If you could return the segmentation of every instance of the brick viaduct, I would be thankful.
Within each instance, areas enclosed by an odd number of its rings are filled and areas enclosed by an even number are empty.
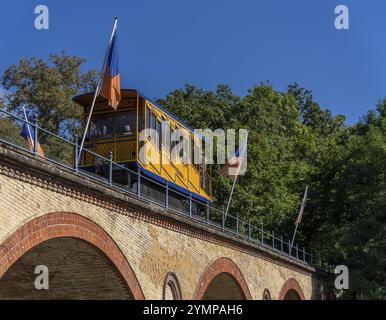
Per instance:
[[[135,198],[64,170],[43,161],[39,161],[0,146],[0,299],[230,299],[317,299],[321,297],[322,277],[315,269],[199,222],[171,212],[143,200]],[[46,265],[49,271],[49,290],[36,290],[34,283],[37,276],[35,269],[37,265]]]

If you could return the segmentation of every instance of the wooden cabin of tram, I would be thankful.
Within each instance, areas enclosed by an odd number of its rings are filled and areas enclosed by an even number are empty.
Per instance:
[[[169,190],[175,190],[177,194],[182,194],[204,203],[211,202],[211,180],[205,164],[194,164],[192,151],[188,160],[179,154],[170,154],[170,142],[162,141],[164,127],[161,122],[169,121],[171,134],[178,129],[183,133],[183,139],[190,140],[190,145],[203,150],[205,142],[202,137],[195,134],[191,128],[169,112],[136,90],[124,88],[121,92],[121,100],[116,111],[110,107],[104,97],[98,96],[92,113],[91,120],[85,143],[85,149],[103,157],[108,158],[111,151],[113,161],[121,166],[139,172],[147,178],[141,180],[141,185],[149,196],[157,197],[157,192],[161,193],[162,185],[168,185]],[[98,174],[106,175],[108,170],[107,164],[100,163],[97,156],[87,152],[82,152],[80,164],[83,170]],[[83,129],[85,126],[92,102],[95,93],[88,93],[76,97],[72,99],[83,108]],[[113,169],[113,180],[125,185],[133,187],[136,179],[127,175],[127,171],[118,168]],[[148,134],[141,142],[140,133],[144,128],[156,130],[157,135]],[[140,149],[146,143],[145,154],[140,157]]]

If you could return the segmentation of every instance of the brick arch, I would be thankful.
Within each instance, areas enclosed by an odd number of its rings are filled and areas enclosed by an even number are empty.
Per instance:
[[[178,278],[174,272],[168,272],[166,275],[164,282],[163,289],[162,299],[165,300],[166,298],[166,294],[167,286],[170,286],[171,292],[172,290],[173,300],[182,300],[182,292],[180,284]]]
[[[133,271],[125,257],[117,245],[107,233],[102,228],[92,221],[84,217],[77,214],[64,212],[58,212],[47,214],[31,220],[19,228],[0,245],[0,278],[4,275],[7,270],[21,257],[29,250],[47,240],[63,237],[74,237],[85,241],[93,245],[103,252],[111,261],[115,266],[127,284],[134,298],[140,300],[144,299],[143,293]]]
[[[246,300],[252,300],[252,298],[246,282],[240,270],[235,263],[231,260],[227,258],[221,257],[210,263],[206,268],[202,276],[201,277],[195,292],[193,299],[197,300],[201,300],[206,290],[213,279],[218,275],[222,273],[226,273],[233,277],[238,284]]]
[[[305,297],[303,291],[300,286],[298,282],[293,278],[291,278],[286,281],[281,290],[279,296],[279,300],[284,300],[284,298],[286,295],[288,291],[293,290],[298,294],[301,300],[305,300]]]
[[[263,300],[272,300],[270,292],[266,287],[263,292]]]

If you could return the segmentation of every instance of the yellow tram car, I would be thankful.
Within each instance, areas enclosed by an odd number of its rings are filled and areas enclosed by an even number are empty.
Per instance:
[[[177,154],[171,155],[169,150],[159,138],[155,138],[150,133],[141,141],[140,134],[144,128],[156,130],[158,137],[163,137],[163,121],[168,121],[172,132],[178,128],[183,134],[183,139],[190,139],[190,145],[203,149],[206,142],[203,138],[194,133],[193,129],[184,123],[175,116],[154,102],[138,91],[133,89],[121,89],[121,100],[115,112],[107,103],[107,99],[101,96],[97,97],[86,140],[85,148],[108,159],[110,153],[114,162],[132,170],[137,170],[149,180],[163,185],[167,184],[170,189],[204,203],[212,202],[211,191],[211,179],[205,164],[194,164],[191,156],[188,160]],[[83,129],[86,123],[94,93],[86,93],[72,99],[83,108]],[[83,169],[96,173],[96,170],[107,170],[98,168],[96,157],[91,153],[83,152],[80,165]],[[124,174],[118,170],[113,173],[115,177],[123,178]],[[145,156],[140,157],[140,149],[146,143]],[[127,180],[124,184],[131,184]]]

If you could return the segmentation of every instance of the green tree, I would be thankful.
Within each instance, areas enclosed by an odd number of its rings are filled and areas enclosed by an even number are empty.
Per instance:
[[[248,169],[245,176],[241,177],[238,182],[230,210],[232,214],[240,213],[241,217],[257,223],[264,223],[271,228],[280,228],[289,236],[293,230],[293,222],[296,217],[297,211],[305,184],[310,182],[310,176],[316,171],[320,161],[320,148],[328,148],[328,141],[333,140],[330,135],[324,134],[326,142],[322,146],[318,138],[323,135],[311,124],[302,120],[302,108],[299,104],[306,99],[297,95],[304,94],[304,90],[282,93],[275,91],[271,85],[263,83],[250,89],[247,95],[243,98],[234,95],[228,86],[220,85],[215,92],[207,91],[190,86],[186,86],[185,90],[176,90],[160,101],[165,107],[195,128],[225,129],[229,128],[238,129],[249,129],[248,159]],[[216,164],[213,168],[214,194],[218,203],[225,204],[228,198],[231,187],[231,181],[219,175],[220,166]],[[324,121],[329,125],[339,122],[336,117],[329,116],[329,121]],[[315,108],[322,112],[317,104]],[[318,127],[323,129],[323,122]],[[310,102],[308,91],[307,98]]]
[[[61,52],[60,54],[53,54],[49,56],[48,61],[39,58],[23,59],[17,64],[6,69],[2,77],[2,84],[6,92],[4,102],[5,108],[9,111],[23,117],[22,106],[38,117],[38,123],[47,130],[67,139],[72,139],[74,133],[80,133],[80,123],[81,109],[72,101],[72,97],[84,92],[92,91],[96,86],[97,71],[82,72],[81,68],[85,61],[84,59]],[[58,139],[41,132],[39,138],[44,150],[52,156],[70,162],[72,161],[70,146]]]
[[[14,121],[4,115],[0,113],[0,139],[11,142],[15,144],[20,146],[27,147],[26,143],[20,135],[21,129],[18,125],[16,125]],[[0,109],[4,108],[3,102],[0,98]]]
[[[347,144],[345,156],[342,162],[342,174],[336,189],[334,201],[337,225],[335,250],[330,250],[331,261],[337,260],[347,265],[351,272],[350,291],[345,293],[345,297],[351,297],[354,293],[359,298],[386,298],[386,279],[385,275],[386,247],[386,182],[385,178],[386,168],[386,125],[385,100],[377,106],[377,110],[369,112],[353,129],[352,135]]]
[[[81,113],[81,109],[72,102],[72,98],[78,94],[85,92],[92,91],[96,86],[96,80],[97,72],[92,70],[87,72],[82,72],[81,67],[85,60],[75,56],[69,56],[64,51],[59,54],[53,54],[49,56],[48,62],[42,59],[34,58],[20,60],[19,64],[13,65],[6,69],[2,77],[2,84],[7,93],[5,96],[5,105],[7,109],[21,115],[23,106],[37,115],[40,123],[44,123],[44,127],[49,131],[57,133],[64,136],[72,136],[74,128],[74,122],[79,121]]]

